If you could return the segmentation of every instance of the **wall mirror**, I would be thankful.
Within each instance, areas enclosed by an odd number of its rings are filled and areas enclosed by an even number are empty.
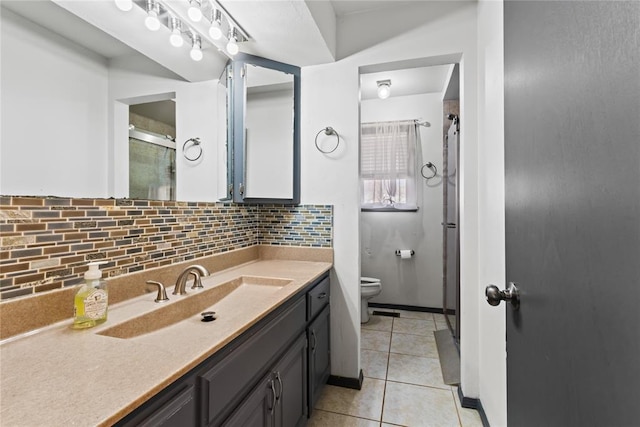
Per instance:
[[[300,138],[299,134],[300,112],[300,68],[250,55],[240,55],[232,64],[233,76],[230,82],[231,94],[230,115],[232,126],[231,136],[233,143],[229,155],[230,173],[230,185],[233,201],[241,203],[273,203],[298,204],[300,199]]]
[[[143,41],[149,30],[140,25],[141,35],[131,36],[133,30],[124,24],[118,26],[125,36],[110,34],[62,7],[84,8],[105,16],[111,14],[121,22],[135,17],[121,13],[111,2],[64,2],[62,6],[52,2],[6,1],[1,4],[1,85],[2,119],[0,154],[0,194],[94,198],[133,198],[215,202],[226,193],[226,89],[219,77],[226,64],[226,57],[219,65],[213,51],[209,50],[200,64],[190,60],[188,49],[169,51],[163,39],[150,38],[149,49],[172,53],[178,66],[168,62],[164,65],[141,52],[127,37]],[[137,166],[130,164],[130,113],[139,105],[171,101],[174,111],[175,133],[153,130],[161,143],[171,144],[175,138],[175,148],[151,150],[157,157],[143,161]],[[174,157],[173,164],[162,165],[166,176],[142,190],[131,191],[130,175],[133,169],[142,172],[142,165],[152,160],[161,160],[158,156]],[[183,145],[189,138],[200,138],[203,153],[197,162],[187,160],[183,154]],[[193,74],[188,76],[179,65]],[[145,119],[158,120],[148,114]]]

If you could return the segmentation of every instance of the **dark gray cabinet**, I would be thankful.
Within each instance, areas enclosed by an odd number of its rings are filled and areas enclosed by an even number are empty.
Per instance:
[[[301,334],[292,346],[273,367],[270,371],[249,394],[236,409],[234,413],[223,423],[223,427],[293,427],[305,425],[307,417],[307,403],[306,399],[307,385],[306,354],[307,342],[304,334]]]
[[[307,339],[303,332],[292,347],[285,355],[273,370],[276,392],[276,403],[274,413],[275,427],[292,427],[305,425],[307,417]]]
[[[201,408],[201,425],[208,426],[221,424],[223,420],[227,418],[233,409],[251,389],[256,380],[261,377],[278,358],[281,353],[300,333],[304,331],[306,311],[304,298],[299,298],[292,305],[265,326],[257,331],[248,339],[219,361],[213,361],[207,366],[199,377]]]
[[[309,326],[308,330],[309,348],[308,346],[309,374],[308,384],[309,402],[309,413],[310,415],[322,389],[326,383],[330,375],[330,308],[328,304]]]
[[[330,286],[329,277],[325,276],[307,294],[307,337],[309,342],[308,351],[308,406],[310,415],[322,389],[326,383],[330,375],[330,323],[329,319],[330,313]]]
[[[235,413],[223,424],[226,427],[236,426],[249,427],[269,427],[273,426],[274,420],[273,412],[275,408],[276,399],[275,380],[270,372],[269,374],[260,380],[258,384],[237,409]]]
[[[178,427],[199,426],[226,426],[295,427],[305,425],[312,407],[328,377],[330,369],[329,344],[329,280],[327,274],[281,306],[222,349],[119,422],[117,426],[174,426]]]

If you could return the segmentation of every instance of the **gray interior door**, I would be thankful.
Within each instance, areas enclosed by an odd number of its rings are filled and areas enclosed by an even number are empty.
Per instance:
[[[509,426],[640,426],[640,218],[640,1],[570,1],[566,2],[506,1],[504,10],[505,70],[506,248],[507,282],[516,282],[520,290],[520,309],[507,306],[507,406]]]

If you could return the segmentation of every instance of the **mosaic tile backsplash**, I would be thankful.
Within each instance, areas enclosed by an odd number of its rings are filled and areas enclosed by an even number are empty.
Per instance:
[[[106,261],[102,268],[105,277],[111,277],[259,244],[316,247],[332,247],[332,205],[283,206],[279,205],[242,205],[223,203],[155,201],[123,199],[92,199],[2,196],[0,200],[0,299],[6,299],[73,285],[80,283],[89,261]]]

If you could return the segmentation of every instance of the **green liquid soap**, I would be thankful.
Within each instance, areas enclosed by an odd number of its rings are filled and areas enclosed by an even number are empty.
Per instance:
[[[106,281],[101,280],[102,274],[98,267],[101,263],[95,262],[89,264],[89,269],[85,274],[85,283],[76,294],[74,300],[74,320],[72,328],[77,329],[89,328],[105,322],[107,320],[108,304],[108,294],[106,286]]]

